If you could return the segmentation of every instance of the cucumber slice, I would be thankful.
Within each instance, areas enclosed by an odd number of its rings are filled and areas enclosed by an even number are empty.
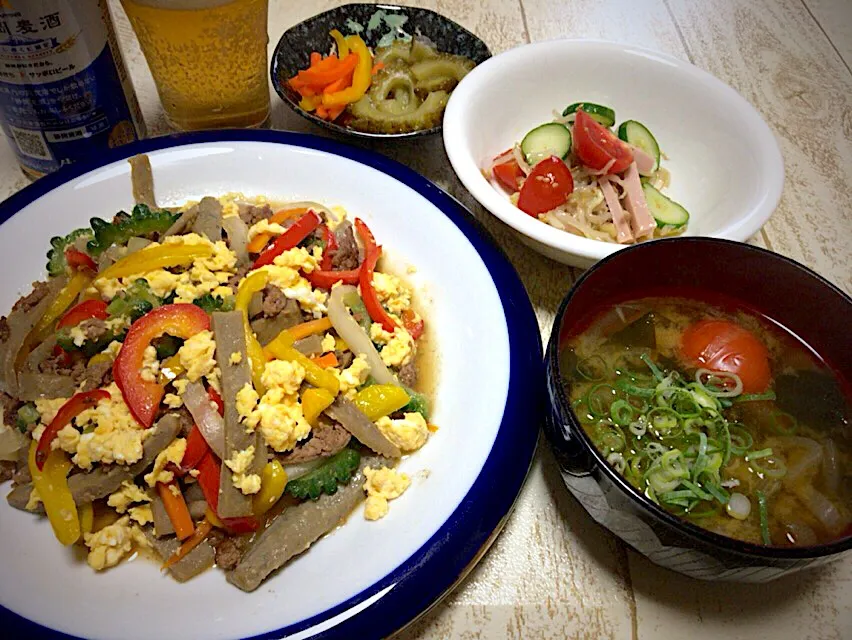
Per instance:
[[[689,218],[689,214],[685,208],[664,195],[650,184],[645,182],[642,187],[649,211],[653,217],[660,226],[666,226],[679,227],[687,224]]]
[[[588,102],[577,102],[566,107],[562,114],[563,117],[570,115],[581,109],[599,123],[607,127],[612,127],[615,123],[616,119],[614,110],[605,106]]]
[[[648,128],[639,122],[634,120],[628,120],[621,124],[618,129],[618,137],[622,140],[641,149],[655,159],[654,172],[660,167],[660,151],[658,143]]]
[[[534,165],[540,161],[554,155],[562,159],[566,158],[571,151],[572,137],[570,130],[564,124],[552,122],[541,125],[533,129],[526,134],[521,143],[521,148],[526,160],[530,165]]]

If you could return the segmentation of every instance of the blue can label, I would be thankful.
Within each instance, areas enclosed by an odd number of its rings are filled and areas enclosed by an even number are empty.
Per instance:
[[[36,175],[43,174],[80,159],[96,155],[99,151],[135,140],[138,136],[141,119],[114,36],[107,8],[102,0],[77,0],[72,3],[61,0],[0,0],[0,122],[22,165]]]

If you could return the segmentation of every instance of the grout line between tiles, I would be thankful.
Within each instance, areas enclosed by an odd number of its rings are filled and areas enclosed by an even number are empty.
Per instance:
[[[813,13],[805,0],[801,0],[802,4],[809,15],[823,34],[833,50],[849,73],[852,74],[852,69],[838,49],[829,35],[823,27],[819,19]]]
[[[679,39],[687,56],[688,61],[692,64],[695,64],[693,56],[685,38],[685,37],[670,5],[670,0],[663,0],[663,3],[670,18],[674,26]]]
[[[523,2],[523,0],[518,0],[524,31],[527,44],[532,42],[527,20],[526,13]]]

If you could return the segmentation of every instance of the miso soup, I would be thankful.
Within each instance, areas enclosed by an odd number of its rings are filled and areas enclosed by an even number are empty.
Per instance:
[[[647,298],[614,306],[598,316],[581,333],[568,337],[560,356],[561,374],[577,418],[604,458],[637,489],[666,510],[708,530],[750,543],[779,546],[807,546],[829,542],[852,534],[852,428],[848,387],[807,345],[766,318],[745,311],[718,307],[686,298]]]

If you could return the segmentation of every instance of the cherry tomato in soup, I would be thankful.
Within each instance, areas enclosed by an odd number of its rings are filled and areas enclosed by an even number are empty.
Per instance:
[[[733,373],[739,376],[743,383],[743,391],[747,393],[757,393],[767,390],[771,376],[768,351],[764,344],[748,330],[736,323],[724,320],[702,320],[687,328],[681,339],[681,347],[685,356],[698,366],[714,371]]]
[[[524,174],[518,164],[514,159],[496,164],[492,167],[492,172],[496,180],[506,189],[512,194],[518,191],[520,182],[523,178]]]
[[[582,163],[589,168],[600,171],[612,163],[607,172],[611,174],[620,173],[627,169],[633,161],[633,153],[629,146],[608,129],[596,121],[582,110],[577,110],[573,131],[574,152]]]
[[[574,188],[573,178],[567,165],[559,158],[554,155],[537,163],[526,179],[521,189],[517,206],[526,213],[534,216],[551,210],[565,203]]]

